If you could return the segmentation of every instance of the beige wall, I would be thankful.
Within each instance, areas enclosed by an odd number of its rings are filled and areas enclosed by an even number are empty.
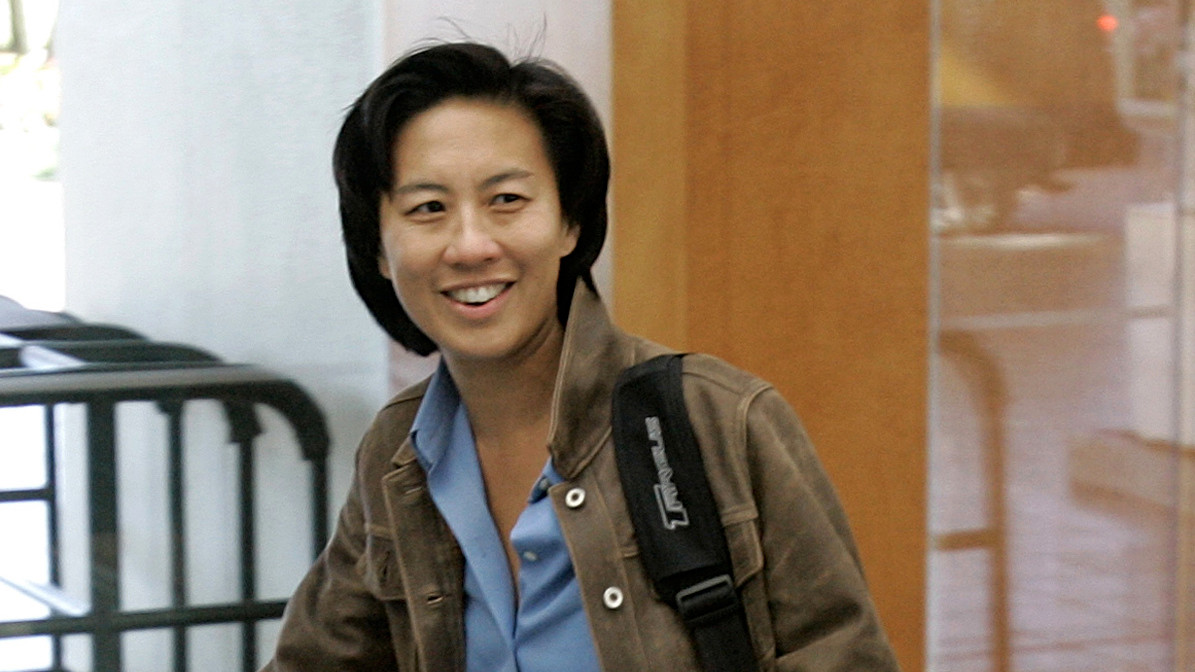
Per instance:
[[[891,0],[864,3],[792,3],[780,0],[739,3],[614,1],[614,300],[617,318],[625,327],[675,347],[715,353],[774,382],[803,417],[850,513],[881,614],[906,671],[923,668],[925,609],[925,500],[928,290],[929,6]]]

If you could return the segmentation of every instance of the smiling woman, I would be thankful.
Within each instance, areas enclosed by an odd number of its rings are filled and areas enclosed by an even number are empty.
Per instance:
[[[438,345],[451,370],[487,359],[545,357],[554,368],[564,328],[556,318],[556,289],[560,260],[575,249],[578,230],[563,221],[553,173],[538,129],[523,111],[508,105],[466,100],[449,100],[413,118],[399,135],[394,155],[395,189],[381,201],[382,274],[393,282],[399,301],[412,320]]]
[[[617,670],[716,670],[672,605],[658,598],[640,560],[614,456],[611,428],[612,391],[621,370],[667,351],[611,324],[589,273],[605,238],[609,163],[604,134],[590,101],[570,78],[548,62],[529,60],[512,63],[493,48],[464,42],[435,46],[404,57],[378,78],[353,105],[338,136],[334,159],[350,273],[358,292],[384,330],[413,352],[443,354],[432,378],[401,392],[380,413],[358,450],[355,479],[334,537],[288,606],[275,658],[265,668],[276,672],[394,670],[535,672]],[[796,416],[771,386],[710,356],[684,358],[683,389],[718,511],[709,518],[723,523],[735,576],[736,619],[749,623],[750,641],[734,640],[762,669],[893,671],[897,665],[876,617],[845,517]]]

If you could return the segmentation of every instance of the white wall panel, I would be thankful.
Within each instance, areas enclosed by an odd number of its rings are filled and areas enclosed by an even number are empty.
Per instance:
[[[224,359],[262,365],[298,380],[316,397],[327,416],[334,440],[331,486],[334,508],[347,490],[352,453],[364,427],[386,396],[386,342],[351,290],[344,267],[330,162],[331,147],[343,110],[374,74],[381,53],[380,5],[372,2],[185,0],[74,0],[63,4],[56,44],[63,74],[62,161],[66,217],[66,308],[87,320],[121,323],[155,339],[199,345]],[[236,461],[219,415],[196,410],[188,419],[189,482],[194,488],[188,517],[197,542],[191,552],[196,597],[227,597],[235,592],[235,536],[227,501]],[[160,578],[163,518],[161,483],[137,476],[162,459],[160,442],[126,440],[121,443],[125,601],[132,606],[159,602],[158,590],[141,579]],[[288,594],[310,560],[291,539],[306,536],[304,514],[305,474],[286,469],[296,454],[290,442],[276,437],[264,449],[280,455],[262,462],[261,487],[291,498],[265,498],[293,515],[270,515],[260,531],[261,559],[271,569],[266,585],[275,598]],[[193,648],[194,669],[238,669],[236,629],[209,629]],[[162,657],[149,638],[126,641],[126,662],[129,670],[161,670]],[[126,414],[122,438],[138,436],[137,420]]]

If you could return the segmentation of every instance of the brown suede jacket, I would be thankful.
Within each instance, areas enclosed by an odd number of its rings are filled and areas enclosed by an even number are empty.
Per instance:
[[[684,396],[722,519],[761,670],[898,670],[875,613],[845,516],[797,417],[778,393],[768,384],[713,357],[692,354],[684,359]],[[332,540],[301,583],[287,608],[275,656],[263,670],[275,672],[464,672],[463,555],[431,499],[408,435],[427,382],[400,393],[380,412],[357,452],[356,475]],[[666,350],[615,328],[597,297],[579,283],[571,308],[554,399],[550,450],[556,470],[566,480],[549,491],[572,557],[601,668],[611,671],[700,671],[689,637],[674,608],[657,600],[641,565],[617,472],[611,434],[611,393],[621,370]]]

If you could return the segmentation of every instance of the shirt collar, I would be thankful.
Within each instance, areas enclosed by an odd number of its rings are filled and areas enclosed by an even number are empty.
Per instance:
[[[441,360],[429,383],[410,430],[411,442],[420,463],[425,471],[429,471],[441,460],[449,446],[454,418],[461,404],[459,393],[445,363]]]

